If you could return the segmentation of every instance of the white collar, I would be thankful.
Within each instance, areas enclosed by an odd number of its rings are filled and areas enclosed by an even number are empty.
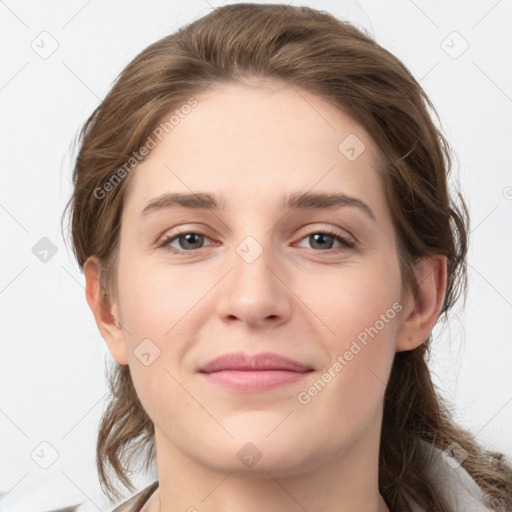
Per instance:
[[[427,451],[432,450],[432,462],[428,469],[429,476],[434,485],[439,491],[453,510],[459,512],[488,512],[493,510],[485,505],[483,497],[483,491],[458,461],[462,459],[459,455],[449,455],[450,451],[443,451],[422,440],[424,447]],[[414,512],[426,512],[413,501],[409,500]]]

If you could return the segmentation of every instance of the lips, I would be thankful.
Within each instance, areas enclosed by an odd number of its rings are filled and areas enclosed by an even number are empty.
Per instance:
[[[205,373],[210,373],[229,370],[250,371],[275,371],[280,370],[296,372],[307,372],[313,369],[311,367],[289,358],[273,353],[266,352],[264,353],[255,354],[237,353],[227,354],[214,359],[201,367],[199,371]]]
[[[257,354],[237,353],[223,355],[209,362],[200,368],[199,373],[206,378],[208,382],[228,389],[232,391],[245,392],[251,392],[264,391],[295,383],[306,377],[314,369],[309,366],[281,355],[266,352]]]

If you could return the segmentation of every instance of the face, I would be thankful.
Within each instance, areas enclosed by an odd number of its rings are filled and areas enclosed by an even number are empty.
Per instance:
[[[364,129],[344,113],[314,95],[276,82],[263,82],[255,86],[218,83],[196,97],[197,105],[178,121],[137,168],[127,191],[122,220],[115,311],[123,327],[123,357],[116,353],[117,362],[128,362],[139,398],[155,425],[157,445],[171,457],[181,456],[223,471],[248,471],[252,460],[260,459],[251,471],[270,471],[279,476],[314,468],[369,443],[380,429],[384,393],[395,352],[401,314],[402,286],[391,216],[377,168],[376,147]],[[165,194],[187,194],[188,200],[173,199]]]

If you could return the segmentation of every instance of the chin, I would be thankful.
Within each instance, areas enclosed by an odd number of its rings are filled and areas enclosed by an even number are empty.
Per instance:
[[[322,464],[324,447],[318,446],[318,454],[314,446],[309,446],[311,440],[306,431],[302,436],[296,431],[295,435],[285,428],[278,436],[277,430],[268,435],[271,430],[266,428],[262,430],[256,428],[248,429],[246,424],[244,429],[227,428],[233,435],[234,439],[229,439],[225,436],[215,439],[208,451],[200,453],[195,457],[197,461],[215,471],[246,477],[251,476],[255,478],[269,479],[269,474],[275,477],[290,477],[297,476]]]

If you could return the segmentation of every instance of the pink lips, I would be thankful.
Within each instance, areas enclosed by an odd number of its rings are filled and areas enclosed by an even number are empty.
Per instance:
[[[251,355],[244,353],[233,353],[218,357],[200,368],[199,372],[212,383],[240,391],[261,391],[296,382],[308,375],[312,368],[296,361],[280,355],[267,352]]]

